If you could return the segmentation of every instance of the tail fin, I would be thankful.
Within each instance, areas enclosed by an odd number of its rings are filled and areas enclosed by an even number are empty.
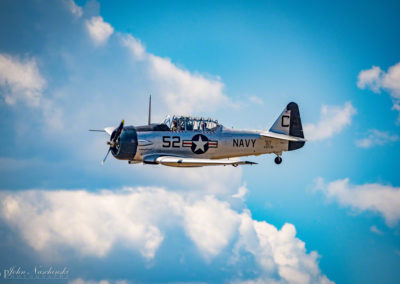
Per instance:
[[[301,120],[298,106],[295,102],[290,102],[286,107],[270,129],[269,131],[272,132],[288,135],[296,137],[304,138]],[[303,147],[305,142],[299,142],[289,141],[288,150],[295,150]]]

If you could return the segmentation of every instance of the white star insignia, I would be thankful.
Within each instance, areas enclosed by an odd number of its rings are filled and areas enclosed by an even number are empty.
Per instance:
[[[199,135],[199,140],[197,141],[193,141],[193,142],[196,146],[195,150],[193,151],[195,152],[199,150],[200,148],[202,152],[206,151],[204,149],[204,145],[208,143],[207,141],[202,141],[201,135],[200,137]]]

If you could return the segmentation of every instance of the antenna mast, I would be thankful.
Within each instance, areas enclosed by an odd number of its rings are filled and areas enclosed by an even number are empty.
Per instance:
[[[151,123],[151,94],[149,97],[149,104],[148,119],[148,125],[152,124]]]

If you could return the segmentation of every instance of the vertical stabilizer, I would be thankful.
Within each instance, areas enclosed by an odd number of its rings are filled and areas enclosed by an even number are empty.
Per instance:
[[[301,120],[298,106],[295,102],[291,102],[286,107],[270,129],[269,131],[271,132],[283,134],[301,138],[305,138],[304,137]],[[288,150],[295,150],[303,147],[305,142],[299,142],[289,141]]]
[[[271,132],[278,133],[282,134],[289,135],[290,127],[290,123],[291,111],[286,108],[285,108],[281,114],[277,119],[270,129],[269,131]]]

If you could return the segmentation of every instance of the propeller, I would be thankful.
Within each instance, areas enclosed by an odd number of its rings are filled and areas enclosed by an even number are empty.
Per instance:
[[[103,166],[108,156],[110,151],[111,151],[111,147],[110,147],[107,152],[106,156],[105,157],[102,161],[101,163]]]
[[[117,142],[122,132],[124,124],[124,120],[122,120],[120,124],[116,130],[115,129],[111,136],[110,141],[107,142],[107,144],[111,146],[109,148],[107,152],[107,153],[102,162],[102,166],[104,164],[109,154],[113,147],[114,148],[117,144]]]

